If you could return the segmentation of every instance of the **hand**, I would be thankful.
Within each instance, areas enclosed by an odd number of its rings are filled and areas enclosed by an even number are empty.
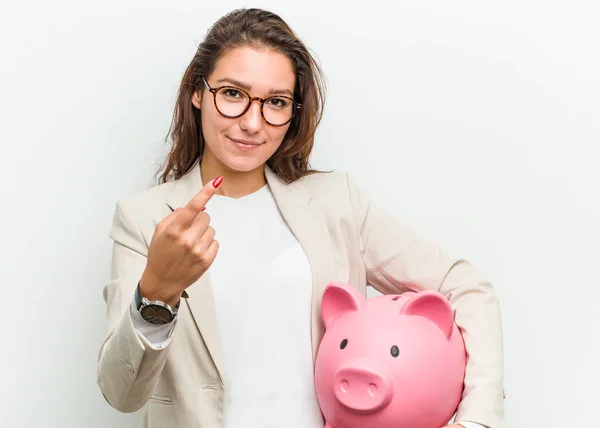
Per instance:
[[[214,240],[215,230],[209,225],[210,217],[204,211],[205,205],[215,193],[223,178],[218,178],[203,187],[189,202],[184,208],[177,208],[157,225],[149,247],[146,267],[140,281],[140,291],[142,295],[150,300],[161,300],[173,307],[177,304],[184,290],[200,278],[213,262],[218,252],[218,242]]]

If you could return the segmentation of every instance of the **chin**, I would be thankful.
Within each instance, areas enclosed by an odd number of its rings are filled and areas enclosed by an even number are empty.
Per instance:
[[[253,153],[232,153],[229,151],[224,151],[219,154],[220,161],[227,167],[232,170],[239,172],[249,172],[255,170],[264,166],[264,165],[276,150],[269,150],[266,146],[258,149]]]
[[[249,158],[231,158],[227,159],[223,159],[222,163],[230,169],[237,172],[249,172],[263,166],[266,162],[266,160]]]

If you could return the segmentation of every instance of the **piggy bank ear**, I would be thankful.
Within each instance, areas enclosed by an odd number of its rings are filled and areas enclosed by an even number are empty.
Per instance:
[[[333,320],[339,316],[349,311],[357,311],[363,306],[365,298],[355,289],[350,285],[340,282],[331,282],[326,286],[322,296],[321,315],[326,328],[330,325]]]
[[[404,304],[400,311],[401,314],[419,316],[426,318],[433,322],[442,331],[446,338],[450,338],[452,334],[454,323],[454,312],[448,301],[438,292],[431,290],[425,290],[417,293]]]

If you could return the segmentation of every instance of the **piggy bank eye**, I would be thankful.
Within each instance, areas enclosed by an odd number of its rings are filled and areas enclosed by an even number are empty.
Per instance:
[[[340,349],[344,349],[347,345],[348,344],[348,340],[347,339],[343,339],[340,345]]]
[[[399,348],[395,345],[393,346],[392,346],[390,351],[392,356],[395,358],[397,358],[399,355]]]

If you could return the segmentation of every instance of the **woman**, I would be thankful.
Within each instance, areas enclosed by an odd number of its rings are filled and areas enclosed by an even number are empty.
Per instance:
[[[210,30],[183,77],[174,117],[173,142],[160,185],[117,203],[111,236],[114,241],[111,282],[103,290],[108,309],[108,330],[98,358],[98,383],[109,404],[120,411],[133,413],[147,404],[143,426],[188,428],[323,427],[323,421],[314,392],[313,361],[324,329],[318,311],[324,285],[333,280],[348,282],[365,294],[368,283],[384,294],[432,287],[449,296],[469,354],[464,393],[456,419],[465,427],[499,428],[503,421],[501,326],[498,299],[490,284],[465,261],[452,258],[371,204],[348,174],[311,171],[307,163],[322,110],[323,88],[319,67],[283,19],[265,10],[237,10],[221,18]]]

